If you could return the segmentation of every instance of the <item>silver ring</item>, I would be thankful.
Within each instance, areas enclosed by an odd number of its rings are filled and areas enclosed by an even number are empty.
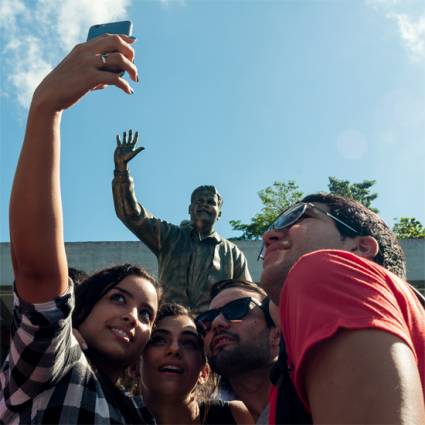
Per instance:
[[[105,54],[101,54],[100,56],[103,64],[105,65],[107,61],[107,56],[109,55]]]

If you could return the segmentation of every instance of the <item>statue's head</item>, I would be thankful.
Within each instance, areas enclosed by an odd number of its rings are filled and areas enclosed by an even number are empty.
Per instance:
[[[221,209],[223,201],[221,196],[214,186],[204,185],[198,187],[192,192],[191,199],[191,203],[189,206],[189,212],[192,225],[202,234],[209,234],[212,230],[216,221],[217,221],[221,214]]]

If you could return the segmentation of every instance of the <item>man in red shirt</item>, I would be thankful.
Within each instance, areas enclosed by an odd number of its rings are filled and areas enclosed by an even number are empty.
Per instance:
[[[308,196],[301,202],[283,212],[264,235],[262,282],[271,299],[279,308],[282,332],[286,347],[289,374],[297,395],[305,409],[311,414],[313,423],[340,424],[395,424],[425,424],[424,390],[425,386],[425,314],[418,297],[404,279],[405,273],[404,255],[395,236],[379,216],[355,201],[332,195],[318,194]],[[275,413],[279,416],[283,407],[278,401],[275,406]],[[278,420],[271,414],[271,423]]]

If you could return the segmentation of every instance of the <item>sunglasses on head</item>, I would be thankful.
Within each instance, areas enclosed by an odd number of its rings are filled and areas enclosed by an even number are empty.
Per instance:
[[[203,337],[210,331],[212,323],[216,317],[220,314],[224,316],[226,320],[230,321],[241,320],[257,305],[263,311],[267,322],[267,326],[274,326],[274,323],[270,316],[268,307],[269,303],[268,297],[265,298],[262,303],[255,299],[250,297],[243,297],[230,302],[219,308],[209,310],[197,316],[195,320],[198,331]]]
[[[289,208],[281,213],[273,222],[268,228],[267,231],[270,231],[274,229],[281,230],[287,228],[291,226],[301,219],[305,214],[308,208],[312,208],[318,211],[332,219],[345,227],[355,234],[359,234],[359,232],[352,227],[335,216],[327,211],[317,206],[312,203],[301,202]],[[264,259],[263,251],[264,253],[264,243],[263,243],[258,256],[257,260]]]

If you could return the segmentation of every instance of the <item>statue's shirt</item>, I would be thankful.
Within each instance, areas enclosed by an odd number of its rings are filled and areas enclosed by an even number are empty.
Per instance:
[[[201,239],[198,234],[190,224],[177,226],[157,218],[137,201],[134,190],[133,178],[127,173],[121,174],[115,176],[112,184],[115,207],[118,216],[129,229],[158,257],[158,277],[164,289],[164,300],[170,302],[176,302],[189,307],[196,313],[204,311],[208,308],[211,286],[221,280],[231,278],[252,281],[245,256],[235,244],[223,238],[215,232]]]
[[[215,232],[202,240],[191,226],[179,227],[159,220],[158,226],[161,244],[159,250],[156,254],[158,258],[159,278],[164,287],[165,300],[176,302],[186,305],[196,312],[205,311],[208,307],[210,296],[210,289],[213,284],[221,280],[228,278],[252,280],[247,264],[246,258],[236,245],[220,236]]]

